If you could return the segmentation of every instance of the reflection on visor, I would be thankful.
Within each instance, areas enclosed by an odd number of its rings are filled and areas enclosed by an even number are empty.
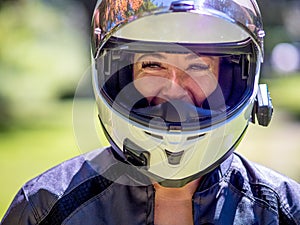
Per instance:
[[[133,119],[139,122],[143,121],[147,124],[152,119],[157,118],[168,123],[191,123],[197,121],[210,121],[221,114],[225,115],[232,109],[236,107],[244,101],[251,91],[250,88],[253,79],[250,75],[251,54],[236,54],[242,49],[235,49],[234,54],[212,54],[213,51],[197,53],[183,47],[176,46],[176,51],[171,52],[161,51],[133,51],[131,46],[130,51],[123,46],[123,51],[120,46],[116,49],[108,50],[101,55],[96,61],[99,84],[99,89],[102,95],[113,108],[124,115]],[[243,51],[247,48],[243,46]]]
[[[150,117],[163,119],[167,122],[177,122],[175,123],[184,122],[193,122],[199,119],[199,118],[204,119],[211,117],[213,113],[213,115],[217,115],[218,113],[217,111],[209,110],[198,107],[196,107],[188,103],[178,100],[171,100],[155,106],[150,106],[142,108],[136,108],[132,110],[133,112],[138,114],[143,115]]]

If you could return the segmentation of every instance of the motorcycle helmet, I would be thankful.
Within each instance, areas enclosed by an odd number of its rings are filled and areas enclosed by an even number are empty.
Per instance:
[[[260,67],[263,60],[263,44],[264,32],[259,8],[254,0],[200,0],[188,1],[136,0],[120,1],[103,0],[97,2],[93,17],[91,47],[93,75],[93,86],[101,124],[104,131],[114,149],[126,162],[162,185],[169,187],[180,187],[217,167],[230,155],[240,142],[250,121],[254,121],[255,113],[260,124],[268,125],[272,112],[271,103],[266,86],[259,86]],[[157,90],[174,85],[173,96],[182,92],[187,93],[184,97],[170,97],[172,90],[168,90],[169,97],[159,95]],[[176,82],[170,79],[171,70],[183,74]],[[194,62],[185,67],[183,60],[188,58]],[[183,85],[179,79],[190,80]],[[208,74],[214,74],[209,81]]]

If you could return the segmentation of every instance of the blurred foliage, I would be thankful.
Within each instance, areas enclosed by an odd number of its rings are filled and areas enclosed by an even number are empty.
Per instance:
[[[84,46],[83,38],[86,38],[86,34],[80,33],[73,19],[69,14],[45,5],[38,1],[8,1],[1,7],[0,14],[0,105],[0,127],[6,127],[17,123],[16,120],[29,116],[34,117],[47,101],[52,101],[72,94],[81,75],[88,64],[88,58],[82,54]]]
[[[259,5],[260,5],[266,32],[265,43],[265,61],[263,65],[262,76],[262,82],[268,83],[273,103],[275,110],[280,109],[290,113],[294,119],[300,121],[300,98],[300,91],[299,87],[300,81],[300,70],[290,73],[277,73],[272,67],[270,60],[271,53],[275,46],[280,43],[290,43],[296,46],[300,39],[299,19],[300,17],[300,2],[296,0],[275,0],[271,2],[265,1],[258,1]]]
[[[300,76],[299,72],[294,74],[290,74],[287,76],[283,76],[281,75],[276,78],[275,77],[269,80],[267,80],[271,94],[273,105],[274,105],[276,111],[276,108],[280,108],[288,112],[293,116],[295,120],[299,120],[300,122],[300,91],[299,87],[300,81]]]

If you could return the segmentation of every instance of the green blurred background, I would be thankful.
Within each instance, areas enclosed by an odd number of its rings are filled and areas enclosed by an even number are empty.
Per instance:
[[[97,134],[101,135],[96,120],[95,106],[91,98],[86,98],[92,94],[84,90],[89,74],[89,49],[90,17],[96,0],[1,0],[0,5],[0,185],[0,219],[3,216],[14,196],[25,182],[61,162],[90,149],[107,144],[105,140],[99,140]],[[298,161],[300,157],[300,84],[299,60],[300,18],[300,6],[299,1],[276,0],[270,1],[257,1],[261,7],[267,36],[265,42],[266,58],[262,71],[262,82],[268,83],[275,109],[274,117],[268,129],[251,124],[246,135],[238,150],[250,159],[258,162],[300,181],[300,165]],[[73,99],[76,94],[75,103]]]

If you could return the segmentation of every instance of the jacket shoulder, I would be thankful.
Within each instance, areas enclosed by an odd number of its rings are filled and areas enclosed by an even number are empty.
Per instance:
[[[66,195],[79,185],[90,179],[98,174],[87,162],[87,158],[100,153],[104,151],[101,149],[87,155],[81,155],[68,160],[50,169],[38,176],[27,182],[18,192],[2,220],[1,225],[9,225],[14,224],[22,225],[37,224],[44,219],[59,199]]]
[[[300,184],[292,179],[271,169],[259,164],[253,162],[236,153],[235,152],[234,157],[232,164],[232,174],[241,173],[241,176],[244,180],[244,187],[251,196],[255,199],[277,211],[281,221],[293,221],[292,225],[293,224],[300,224]],[[231,181],[235,183],[237,181]]]

